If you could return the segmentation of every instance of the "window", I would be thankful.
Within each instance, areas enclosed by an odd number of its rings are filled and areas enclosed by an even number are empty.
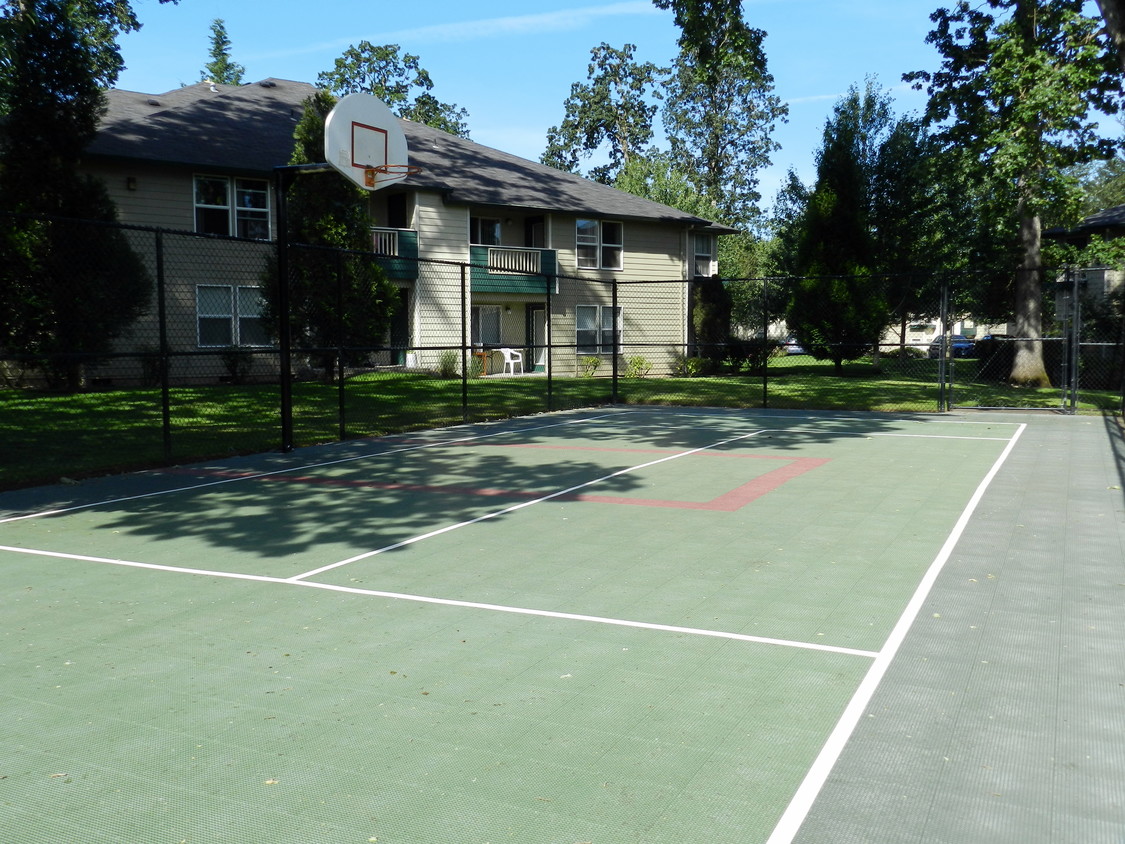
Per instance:
[[[264,180],[220,177],[216,176],[196,176],[194,183],[195,230],[201,233],[269,240],[270,235],[268,182]]]
[[[580,269],[608,269],[619,270],[623,268],[623,223],[617,222],[578,219],[576,223],[576,243],[577,265]]]
[[[715,239],[713,235],[705,234],[692,234],[694,254],[694,262],[693,273],[695,278],[706,277],[711,277],[713,273],[715,249]]]
[[[576,311],[576,344],[578,353],[593,354],[612,354],[614,350],[614,336],[616,332],[618,346],[621,342],[622,320],[622,309],[609,306],[593,306],[579,305]]]
[[[262,314],[263,303],[259,289],[255,286],[199,285],[197,291],[198,346],[204,347],[251,346],[264,346],[271,345]]]
[[[470,243],[478,245],[485,245],[496,246],[501,244],[501,223],[499,219],[490,218],[470,217]]]
[[[499,306],[473,306],[471,310],[471,342],[475,345],[499,345],[501,341],[501,311]]]

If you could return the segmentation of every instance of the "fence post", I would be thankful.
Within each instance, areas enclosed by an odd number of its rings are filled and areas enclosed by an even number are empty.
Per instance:
[[[947,388],[947,358],[948,346],[947,339],[949,312],[949,282],[948,278],[942,281],[939,310],[939,323],[941,331],[941,342],[939,346],[938,369],[939,390],[938,401],[938,412],[944,412],[950,409],[950,399]]]
[[[291,370],[291,320],[290,307],[287,204],[288,170],[282,166],[274,169],[278,213],[277,230],[277,256],[278,290],[277,302],[279,315],[279,381],[280,403],[281,452],[286,453],[293,451],[293,420]]]
[[[612,339],[611,352],[612,385],[611,392],[611,404],[619,404],[619,372],[620,330],[618,324],[618,281],[615,277],[611,282],[611,310],[613,327],[611,335]]]
[[[460,266],[461,311],[461,398],[462,420],[466,425],[469,421],[468,402],[468,377],[469,343],[470,339],[467,324],[470,318],[468,307],[467,267],[463,262]]]
[[[557,276],[547,276],[545,329],[546,356],[545,354],[547,382],[546,395],[548,412],[552,412],[554,408],[553,403],[553,355],[552,332],[553,315],[552,308],[552,298],[554,287],[558,283]]]
[[[155,234],[155,244],[159,348],[158,368],[161,392],[162,436],[164,462],[171,462],[172,455],[170,395],[170,368],[167,321],[163,232],[158,230]]]
[[[770,279],[763,279],[761,290],[762,309],[761,307],[762,318],[761,333],[763,345],[762,368],[762,403],[763,409],[768,409],[768,379],[769,363],[772,356],[769,334],[770,319],[769,306],[769,289]]]
[[[336,250],[335,254],[336,258],[336,338],[338,413],[338,440],[343,441],[346,437],[346,406],[345,383],[344,338],[344,257],[342,250]]]

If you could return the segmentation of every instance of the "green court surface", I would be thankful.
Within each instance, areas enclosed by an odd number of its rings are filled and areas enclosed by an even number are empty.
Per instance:
[[[848,826],[836,813],[858,805],[829,773],[855,764],[855,742],[922,622],[937,622],[945,567],[957,563],[956,543],[990,505],[989,488],[1027,444],[1038,421],[997,415],[901,417],[622,408],[561,414],[224,461],[0,496],[0,566],[3,570],[0,796],[6,840],[108,842],[656,842],[785,842],[835,817],[809,841],[978,840],[971,837],[897,837],[895,812]],[[1119,490],[1109,512],[1121,524]]]

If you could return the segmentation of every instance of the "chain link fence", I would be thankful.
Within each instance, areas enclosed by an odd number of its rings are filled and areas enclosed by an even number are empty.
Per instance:
[[[0,353],[0,488],[105,472],[610,403],[930,412],[967,407],[1121,411],[1125,363],[1120,276],[1109,269],[1050,272],[1042,291],[1042,337],[1020,337],[1013,321],[983,320],[956,308],[963,279],[920,276],[886,288],[876,328],[854,337],[849,301],[859,310],[872,279],[718,279],[634,281],[568,277],[528,263],[528,251],[473,248],[473,262],[419,261],[413,232],[376,232],[373,252],[345,252],[290,245],[285,267],[314,268],[316,302],[279,302],[279,244],[134,227],[45,220],[82,246],[81,267],[30,265],[7,269]],[[100,278],[111,296],[122,241],[135,258],[144,287],[131,298],[102,301],[73,292],[73,285]],[[377,334],[355,321],[350,296],[372,267],[383,280]],[[1009,385],[1015,355],[1030,344],[1041,356],[1050,384],[1034,389]],[[39,289],[63,290],[52,307],[76,311],[58,325],[29,311]],[[801,306],[802,288],[822,291]],[[92,338],[78,329],[88,323],[103,333]],[[102,310],[128,317],[115,326]]]

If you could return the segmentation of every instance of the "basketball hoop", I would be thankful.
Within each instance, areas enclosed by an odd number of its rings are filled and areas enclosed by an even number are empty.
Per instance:
[[[422,172],[422,168],[417,165],[388,163],[364,168],[364,185],[369,188],[373,188],[383,181],[400,181],[410,176]]]

